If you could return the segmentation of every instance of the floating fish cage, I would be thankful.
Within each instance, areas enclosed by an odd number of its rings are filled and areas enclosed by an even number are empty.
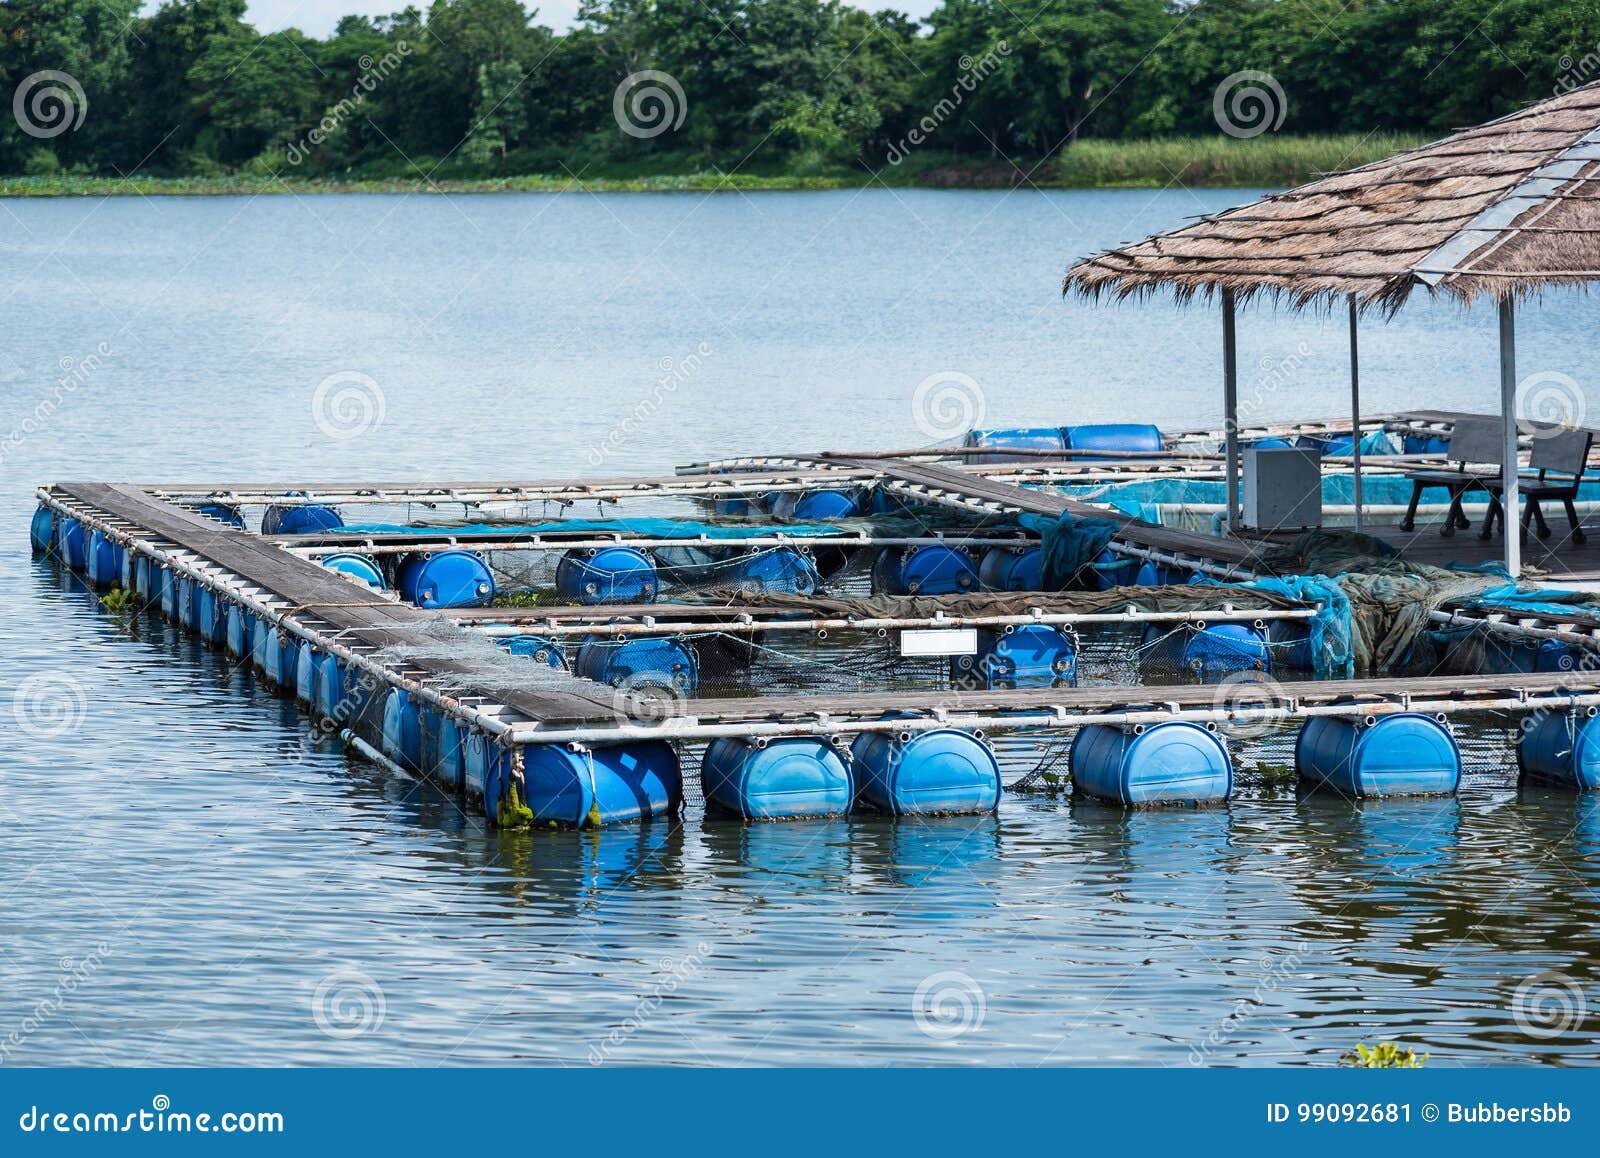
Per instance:
[[[1033,768],[1017,784],[1054,783],[1033,773],[1059,759],[1076,796],[1128,807],[1224,803],[1236,789],[1238,754],[1261,732],[1294,737],[1294,773],[1307,787],[1357,798],[1455,792],[1463,761],[1448,718],[1462,712],[1500,712],[1526,721],[1517,753],[1524,780],[1585,790],[1600,784],[1600,635],[1578,609],[1463,605],[1417,612],[1441,639],[1471,636],[1482,644],[1466,675],[1357,677],[1337,668],[1339,613],[1317,585],[1259,584],[1257,549],[1244,541],[1184,531],[1062,493],[1086,466],[1137,480],[1136,464],[1173,455],[1178,440],[1150,426],[1112,425],[974,432],[951,464],[910,456],[826,456],[699,463],[665,479],[443,486],[142,487],[76,483],[41,488],[29,543],[99,592],[110,591],[245,663],[262,686],[297,701],[323,736],[341,739],[364,756],[476,799],[498,826],[587,827],[673,815],[689,800],[744,822],[870,814],[892,817],[992,811],[1007,791],[1005,768]],[[1339,457],[1337,429],[1256,437],[1317,438]],[[1059,451],[1071,461],[1039,468],[1029,456]]]

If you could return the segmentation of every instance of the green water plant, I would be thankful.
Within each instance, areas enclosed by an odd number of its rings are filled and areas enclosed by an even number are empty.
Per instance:
[[[1342,1064],[1356,1068],[1423,1068],[1430,1055],[1426,1053],[1418,1055],[1412,1047],[1402,1047],[1393,1042],[1382,1042],[1375,1046],[1358,1044],[1354,1051],[1341,1057]]]
[[[113,586],[108,592],[101,596],[99,601],[109,612],[119,615],[131,615],[136,608],[136,594],[132,590],[118,586]]]

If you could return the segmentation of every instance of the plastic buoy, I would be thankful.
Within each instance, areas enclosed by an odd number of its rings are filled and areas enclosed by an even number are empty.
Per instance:
[[[460,726],[447,714],[436,709],[424,708],[421,713],[422,771],[444,789],[459,793],[464,787],[464,750]]]
[[[470,551],[453,549],[431,554],[408,555],[401,563],[396,574],[396,586],[403,598],[420,608],[448,608],[488,606],[493,603],[495,588],[494,577],[481,557]]]
[[[562,745],[530,745],[522,748],[526,806],[532,811],[534,823],[578,827],[591,827],[676,812],[682,799],[681,773],[676,751],[664,741],[646,742],[574,752]]]
[[[255,617],[241,606],[230,603],[226,611],[225,634],[226,647],[229,654],[237,658],[244,658],[252,655],[252,640],[251,635],[255,622]]]
[[[563,555],[557,566],[556,581],[558,593],[585,605],[613,603],[649,603],[656,599],[659,587],[655,564],[644,552],[631,547],[615,546],[594,551],[572,550]]]
[[[911,548],[888,548],[880,552],[872,568],[873,588],[876,592],[901,595],[908,594],[932,595],[953,594],[975,590],[979,584],[977,568],[970,554],[958,548],[936,545],[927,545]]]
[[[502,638],[499,643],[511,654],[530,658],[537,662],[559,670],[566,670],[567,664],[563,649],[556,643],[544,637],[531,635]]]
[[[1123,804],[1191,803],[1196,804],[1224,800],[1232,793],[1233,767],[1225,744],[1217,734],[1193,723],[1175,721],[1137,730],[1105,725],[1089,725],[1078,730],[1068,754],[1075,791]]]
[[[1517,748],[1520,779],[1523,783],[1590,791],[1600,786],[1600,718],[1593,707],[1579,710],[1542,712],[1529,720],[1532,725],[1521,734]]]
[[[810,595],[822,585],[821,576],[811,560],[799,551],[785,547],[759,551],[738,561],[734,581],[737,591],[746,596],[776,593]]]
[[[1433,717],[1415,713],[1402,713],[1356,720],[1314,717],[1303,724],[1295,745],[1296,765],[1301,777],[1315,784],[1355,797],[1453,793],[1458,788],[1462,767],[1460,750],[1448,726]]]
[[[219,503],[202,503],[196,508],[200,514],[222,522],[230,526],[242,529],[245,527],[245,521],[242,513],[238,507],[229,504]]]
[[[337,553],[322,557],[319,562],[324,568],[345,574],[361,581],[375,590],[381,591],[387,588],[381,571],[374,560],[366,556],[353,553]]]
[[[1023,548],[995,547],[986,551],[980,562],[979,571],[980,586],[986,591],[1042,591],[1042,549],[1038,547]]]
[[[262,518],[261,533],[265,535],[286,535],[309,534],[338,529],[344,525],[342,518],[335,508],[317,505],[291,506],[272,505],[266,508]]]
[[[69,516],[59,519],[57,537],[57,549],[59,557],[64,565],[74,571],[83,571],[86,565],[86,544],[87,536],[81,522],[75,518]]]
[[[107,589],[122,579],[123,549],[101,530],[90,532],[85,550],[85,573],[91,585],[102,590]]]
[[[998,629],[979,629],[978,648],[974,655],[951,657],[951,678],[958,682],[970,682],[982,688],[1075,686],[1077,681],[1078,642],[1071,633],[1060,627],[1042,624],[1031,624]]]
[[[991,749],[978,737],[963,730],[944,728],[918,732],[861,733],[851,748],[858,793],[864,801],[893,814],[971,813],[993,811],[1001,795],[1000,770]]]
[[[421,766],[422,747],[420,711],[409,695],[399,688],[391,688],[386,698],[383,718],[381,751],[392,760],[407,767],[416,768]]]
[[[1216,679],[1234,672],[1256,670],[1271,671],[1272,653],[1265,630],[1249,623],[1205,623],[1199,627],[1150,624],[1145,629],[1140,655],[1140,665],[1166,671],[1190,673],[1202,680]]]
[[[838,815],[848,812],[853,802],[854,784],[849,765],[834,745],[826,740],[806,737],[781,738],[769,742],[723,737],[709,744],[702,759],[701,778],[705,799],[716,807],[748,819]]]
[[[680,639],[652,637],[629,640],[604,639],[587,641],[581,645],[573,661],[573,670],[578,676],[615,687],[635,689],[649,687],[660,687],[684,693],[692,692],[698,685],[698,658],[692,646]]]
[[[30,525],[30,543],[33,551],[37,553],[50,553],[56,540],[55,516],[52,508],[42,504],[35,509]]]
[[[855,493],[839,490],[819,489],[800,492],[783,492],[773,504],[772,516],[779,519],[812,520],[828,520],[849,518],[859,513],[861,501]]]

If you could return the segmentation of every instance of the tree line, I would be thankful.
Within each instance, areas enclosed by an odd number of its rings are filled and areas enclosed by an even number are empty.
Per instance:
[[[871,13],[830,0],[586,0],[572,29],[557,33],[517,0],[439,0],[379,18],[347,16],[325,40],[291,29],[262,35],[245,21],[246,0],[170,0],[144,15],[139,0],[8,0],[0,10],[0,75],[14,115],[0,118],[0,174],[282,175],[381,178],[700,172],[715,168],[802,174],[925,163],[1049,158],[1079,141],[1191,136],[1441,131],[1486,119],[1600,76],[1600,0],[945,0],[924,23],[891,9]]]

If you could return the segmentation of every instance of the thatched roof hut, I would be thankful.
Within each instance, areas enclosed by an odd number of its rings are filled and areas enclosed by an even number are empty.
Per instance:
[[[1353,297],[1358,306],[1396,310],[1418,286],[1469,300],[1483,293],[1502,300],[1548,285],[1576,284],[1600,277],[1600,81],[1422,147],[1319,180],[1080,261],[1067,272],[1063,290],[1121,297],[1170,286],[1180,297],[1229,289],[1240,300],[1262,292],[1301,305],[1325,296]]]
[[[1503,433],[1501,483],[1514,528],[1519,486],[1514,304],[1519,297],[1547,286],[1581,284],[1600,278],[1600,82],[1595,82],[1485,124],[1372,164],[1322,179],[1077,262],[1066,274],[1063,291],[1122,298],[1171,287],[1180,300],[1214,292],[1222,301],[1228,528],[1239,527],[1239,472],[1236,303],[1258,294],[1280,297],[1297,308],[1318,300],[1346,300],[1349,309],[1352,424],[1360,431],[1357,314],[1374,307],[1393,313],[1419,287],[1467,301],[1486,294],[1499,303],[1500,386]],[[1513,577],[1521,570],[1517,534],[1505,535],[1505,564]],[[1357,526],[1363,512],[1359,439],[1354,459]]]

